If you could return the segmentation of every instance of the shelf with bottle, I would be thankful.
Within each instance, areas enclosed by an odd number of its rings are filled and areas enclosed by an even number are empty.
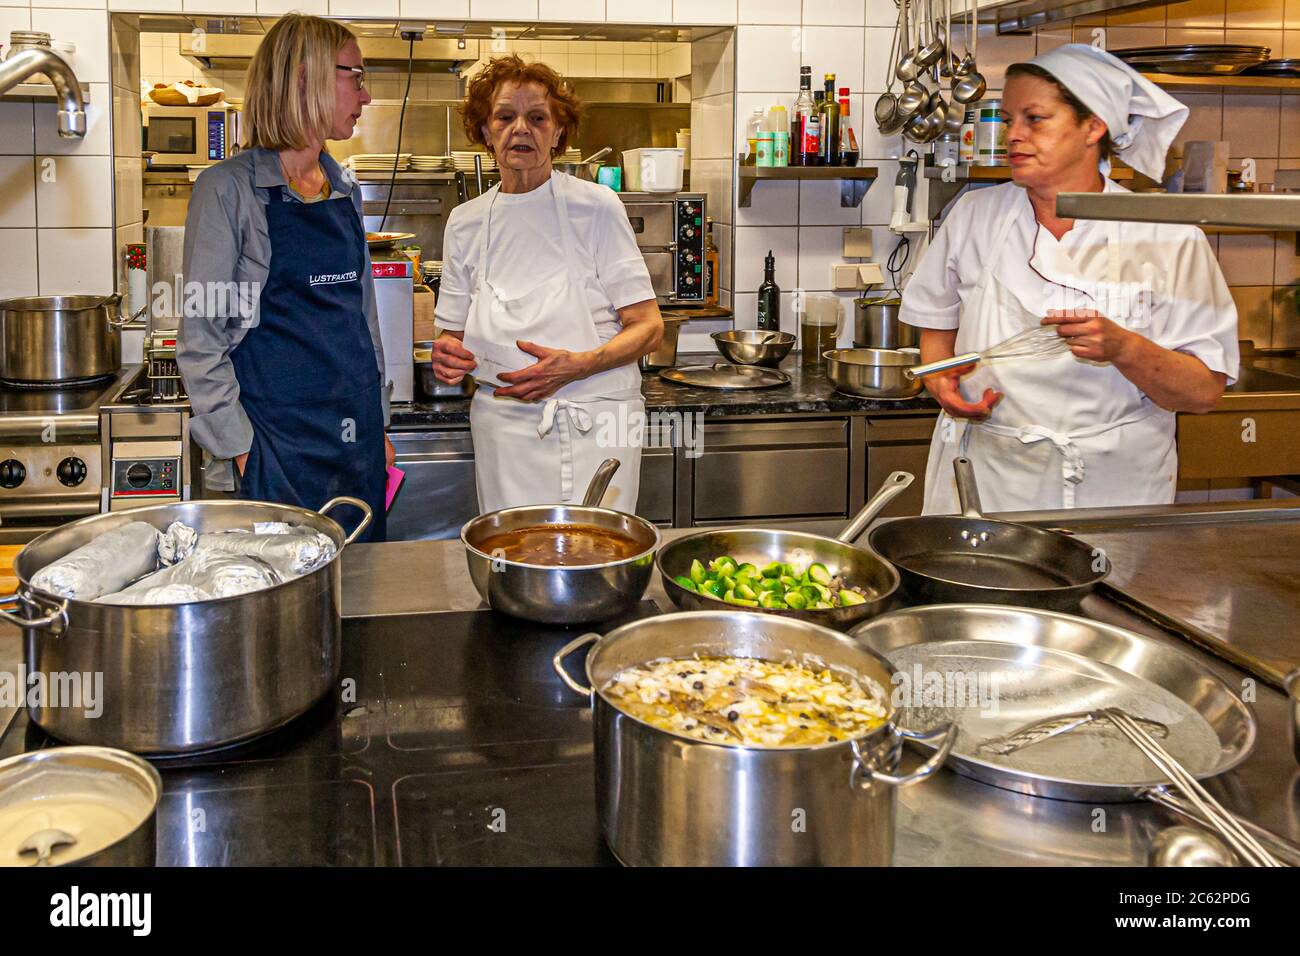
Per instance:
[[[751,204],[753,188],[758,181],[841,181],[841,205],[846,208],[859,206],[871,184],[879,174],[878,168],[869,166],[815,167],[788,166],[784,167],[755,167],[739,165],[739,180],[738,205],[747,209]]]

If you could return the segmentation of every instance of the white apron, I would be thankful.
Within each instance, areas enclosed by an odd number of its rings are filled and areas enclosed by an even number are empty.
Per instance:
[[[1109,363],[1090,362],[1065,353],[1053,356],[986,361],[961,380],[960,390],[968,400],[977,401],[987,387],[1005,393],[987,421],[980,423],[954,419],[941,412],[932,440],[926,478],[924,514],[949,514],[959,512],[952,462],[960,453],[971,457],[985,512],[1170,503],[1175,499],[1177,466],[1174,415],[1158,407]],[[1039,323],[1051,304],[1046,286],[1040,301],[1025,302],[996,275],[1008,235],[1027,198],[1019,195],[995,230],[994,252],[961,315],[954,353],[980,351]],[[1107,281],[1098,283],[1035,258],[1032,265],[1047,278],[1069,287],[1102,290],[1095,298],[1112,306],[1123,303],[1117,223],[1109,223]],[[1097,309],[1122,324],[1127,317]]]
[[[515,345],[519,339],[569,351],[590,351],[601,344],[583,286],[592,269],[581,264],[565,198],[566,175],[553,171],[551,181],[567,267],[530,291],[514,298],[506,297],[487,280],[487,252],[491,223],[491,204],[477,254],[477,284],[473,293],[463,343],[476,359],[475,377],[480,386],[472,401],[470,420],[474,446],[478,502],[481,513],[521,505],[580,502],[592,475],[605,458],[619,458],[620,466],[603,501],[604,506],[633,513],[638,498],[641,448],[645,416],[638,369],[633,363],[568,384],[540,403],[493,396],[500,372],[519,370],[538,361]],[[493,204],[500,185],[490,189]]]

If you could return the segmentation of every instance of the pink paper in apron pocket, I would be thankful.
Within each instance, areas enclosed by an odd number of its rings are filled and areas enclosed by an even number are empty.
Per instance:
[[[405,478],[405,472],[395,466],[387,467],[387,479],[385,495],[385,511],[390,510],[394,499]]]

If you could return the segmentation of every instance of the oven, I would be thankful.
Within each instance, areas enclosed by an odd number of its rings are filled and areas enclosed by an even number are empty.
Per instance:
[[[705,302],[704,259],[706,232],[706,194],[625,192],[618,194],[623,203],[651,278],[656,297],[664,305],[690,304],[699,305]]]
[[[147,123],[143,130],[143,150],[158,154],[151,159],[152,167],[206,165],[226,159],[239,151],[239,110],[226,102],[206,107],[185,107],[151,106],[147,107]]]

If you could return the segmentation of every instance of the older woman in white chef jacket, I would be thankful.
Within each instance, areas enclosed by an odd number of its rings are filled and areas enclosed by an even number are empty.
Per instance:
[[[435,315],[442,333],[433,346],[433,367],[439,379],[453,384],[472,371],[479,385],[470,412],[479,503],[483,511],[529,504],[579,500],[602,459],[618,457],[621,465],[604,500],[605,507],[631,512],[637,503],[644,411],[637,360],[658,346],[664,328],[649,276],[621,201],[609,188],[552,170],[553,153],[562,152],[576,134],[579,103],[553,69],[512,56],[493,60],[470,84],[462,111],[466,134],[495,152],[502,182],[452,212],[445,230],[442,279]]]
[[[1109,53],[1072,43],[1010,68],[1002,97],[1013,183],[971,192],[956,203],[904,291],[901,320],[920,328],[923,362],[987,348],[1028,328],[1049,324],[1068,341],[1070,350],[1046,357],[1002,359],[927,380],[927,388],[943,408],[932,442],[926,484],[925,513],[957,512],[952,461],[963,452],[972,459],[985,510],[1004,511],[1169,503],[1176,490],[1175,412],[1209,412],[1238,371],[1237,312],[1204,234],[1196,226],[1058,219],[1054,209],[1057,192],[1124,192],[1107,177],[1112,154],[1153,179],[1162,179],[1167,149],[1187,117],[1187,109]]]

